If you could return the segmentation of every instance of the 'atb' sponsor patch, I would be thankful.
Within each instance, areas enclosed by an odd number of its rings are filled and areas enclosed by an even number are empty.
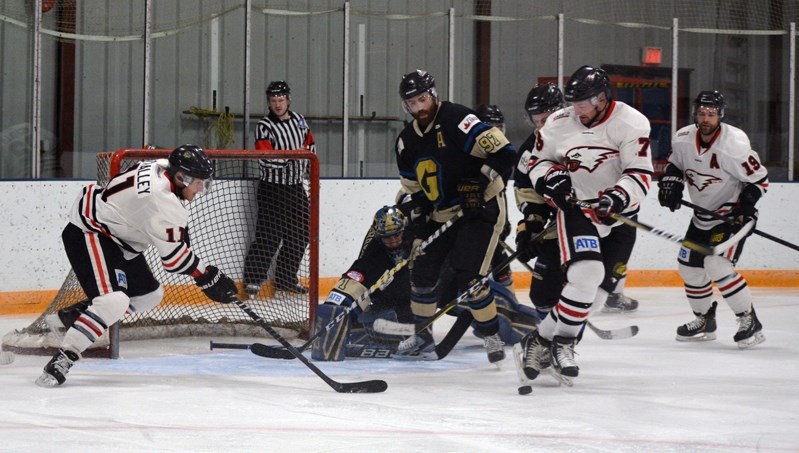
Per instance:
[[[459,124],[458,128],[465,133],[468,133],[476,124],[480,123],[479,118],[473,114],[469,114]]]
[[[117,283],[120,288],[128,289],[128,284],[127,277],[125,272],[117,269],[115,269],[116,279]]]
[[[595,236],[574,236],[573,240],[575,252],[599,252],[600,248],[599,239]]]
[[[346,300],[346,296],[340,293],[333,291],[329,293],[325,302],[331,302],[336,304],[339,305]]]
[[[686,261],[689,259],[690,255],[690,249],[689,249],[685,247],[680,247],[679,252],[679,256],[678,254],[679,259],[686,260]]]

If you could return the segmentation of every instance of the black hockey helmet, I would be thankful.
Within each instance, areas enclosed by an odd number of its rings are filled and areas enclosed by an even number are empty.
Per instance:
[[[184,172],[184,174],[193,178],[199,178],[205,180],[210,180],[214,172],[214,168],[212,163],[202,148],[191,144],[185,144],[173,150],[168,159],[169,163],[169,167],[173,174],[178,171]]]
[[[292,93],[289,86],[284,80],[280,80],[276,81],[272,81],[268,86],[266,92],[267,97],[272,96],[288,96]]]
[[[505,123],[505,118],[503,113],[500,108],[496,105],[482,104],[476,108],[476,113],[478,117],[482,122],[492,125],[501,125]]]
[[[610,81],[605,71],[599,68],[595,68],[591,66],[585,65],[573,73],[564,89],[564,100],[570,102],[576,102],[593,98],[599,94],[604,92],[608,101],[612,100],[612,93]]]
[[[415,71],[407,74],[403,76],[399,87],[399,94],[402,99],[405,100],[415,97],[425,92],[429,92],[433,97],[437,98],[437,93],[435,87],[435,81],[433,76],[424,70],[418,69]]]
[[[407,224],[406,216],[397,208],[393,206],[384,206],[377,211],[374,217],[375,233],[378,238],[385,238],[395,236],[403,232]]]
[[[706,91],[702,91],[698,94],[693,103],[693,114],[695,122],[696,120],[696,115],[699,108],[703,106],[708,107],[715,107],[718,113],[720,119],[724,119],[724,111],[726,107],[726,103],[723,95],[718,91],[713,90],[713,91],[708,90]]]
[[[529,117],[530,116],[543,113],[556,111],[564,107],[564,98],[560,89],[554,83],[538,84],[530,90],[525,101],[524,107]]]

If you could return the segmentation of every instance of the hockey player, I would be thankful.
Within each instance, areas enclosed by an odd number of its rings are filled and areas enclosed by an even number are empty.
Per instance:
[[[551,114],[565,106],[562,92],[555,84],[541,84],[532,88],[528,94],[524,105],[526,116],[536,128],[520,147],[517,153],[517,165],[514,170],[514,190],[517,206],[523,217],[517,226],[516,237],[516,245],[519,252],[519,260],[526,262],[537,256],[534,266],[533,279],[529,293],[530,299],[543,320],[557,303],[562,288],[565,282],[565,274],[560,264],[560,259],[556,236],[546,238],[542,241],[530,241],[541,232],[555,211],[534,189],[529,177],[529,163],[537,158],[535,148],[537,133]]]
[[[206,295],[215,302],[230,303],[236,298],[236,287],[233,281],[214,266],[207,264],[189,248],[188,211],[184,204],[210,188],[214,166],[200,147],[186,144],[172,151],[168,159],[141,162],[131,169],[112,178],[105,188],[92,183],[84,188],[70,211],[69,224],[63,229],[62,238],[67,256],[81,286],[91,303],[82,305],[79,313],[71,319],[59,350],[44,368],[44,373],[35,381],[40,386],[53,387],[64,383],[68,372],[84,351],[127,312],[141,312],[156,307],[163,297],[163,287],[152,275],[143,253],[151,244],[156,248],[167,271],[191,276]]]
[[[564,90],[564,98],[572,105],[551,115],[539,131],[535,146],[538,158],[529,161],[529,176],[535,190],[550,204],[558,208],[556,215],[560,261],[565,266],[567,281],[554,308],[525,345],[525,374],[530,379],[536,378],[548,355],[556,371],[568,380],[578,376],[579,370],[574,357],[575,340],[586,321],[593,303],[604,303],[608,292],[599,288],[606,279],[605,262],[627,261],[632,248],[621,247],[628,230],[617,228],[621,224],[609,218],[613,214],[635,215],[648,191],[653,170],[649,148],[650,125],[645,116],[628,105],[613,99],[610,82],[604,70],[584,65],[572,75]],[[593,209],[582,210],[571,200],[573,196],[592,205]],[[606,246],[611,240],[615,246]]]
[[[729,217],[736,222],[732,225],[695,211],[685,236],[688,240],[713,245],[724,241],[746,223],[758,219],[756,204],[768,188],[768,174],[744,131],[723,122],[725,106],[724,96],[719,91],[701,91],[693,102],[694,124],[678,130],[672,141],[672,151],[664,175],[660,178],[658,198],[661,205],[673,211],[680,208],[683,191],[687,184],[691,201],[701,207]],[[761,324],[753,309],[751,293],[746,281],[734,268],[745,242],[741,241],[720,256],[704,256],[682,246],[678,258],[678,268],[684,283],[686,296],[696,317],[693,321],[678,327],[676,340],[681,341],[715,340],[716,323],[715,314],[717,303],[712,300],[712,284],[715,282],[723,298],[737,316],[738,329],[733,339],[741,349],[754,346],[764,341]]]
[[[505,124],[505,118],[503,113],[499,107],[495,105],[482,104],[476,108],[476,114],[481,121],[493,127],[500,129],[504,134],[506,129]],[[511,267],[508,265],[501,269],[497,269],[493,274],[493,280],[507,287],[513,287],[513,276]],[[497,247],[492,258],[492,266],[495,266],[507,260],[509,256],[501,247]],[[507,220],[500,236],[500,241],[504,241],[510,233],[510,224]]]
[[[425,250],[423,254],[414,258],[411,273],[411,308],[417,322],[427,322],[435,313],[439,302],[435,288],[442,265],[448,257],[455,274],[455,280],[459,291],[465,291],[488,273],[493,255],[506,219],[504,189],[514,164],[515,150],[501,131],[480,121],[473,111],[463,106],[438,99],[433,76],[425,71],[418,70],[403,76],[399,89],[403,107],[414,119],[400,134],[396,143],[397,162],[403,189],[415,199],[427,204],[431,210],[431,219],[425,231],[417,232],[418,237],[425,237],[463,209],[465,215]],[[504,359],[503,345],[498,333],[499,325],[492,293],[485,284],[469,296],[469,306],[482,334],[489,362],[494,363]],[[432,352],[435,344],[429,327],[400,344],[398,354],[413,358]]]
[[[314,344],[313,358],[319,360],[344,360],[347,344],[358,343],[350,333],[350,325],[369,324],[375,319],[382,316],[401,322],[414,322],[409,303],[410,295],[409,271],[406,265],[394,274],[393,279],[362,299],[363,295],[385,272],[409,257],[413,238],[404,234],[407,226],[406,216],[396,207],[384,206],[375,213],[373,225],[364,241],[360,255],[341,277],[329,294],[325,302],[317,308],[316,319],[317,328],[324,326],[344,308],[359,302],[350,313],[350,317],[340,322],[336,330],[326,335]],[[386,350],[393,352],[396,348],[399,338],[394,341],[383,337],[375,339],[374,343],[384,345]],[[359,338],[371,340],[363,335],[359,333]],[[373,332],[366,330],[366,336],[371,336]]]

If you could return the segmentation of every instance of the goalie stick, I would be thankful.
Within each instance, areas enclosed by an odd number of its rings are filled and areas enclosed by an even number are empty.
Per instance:
[[[728,217],[719,214],[714,211],[707,209],[692,203],[685,200],[681,200],[681,204],[694,210],[695,211],[708,215],[718,220],[724,221],[726,223],[733,223],[733,220]],[[752,229],[752,233],[760,236],[787,247],[799,251],[799,246],[764,232],[757,229]]]
[[[357,306],[369,297],[369,295],[381,288],[383,288],[392,282],[395,275],[409,263],[410,258],[402,260],[392,268],[385,271],[375,283],[355,301],[338,314],[322,328],[309,338],[304,344],[297,348],[301,353],[313,345],[314,341],[334,327]],[[423,250],[446,231],[459,219],[464,215],[462,210],[456,213],[453,217],[443,224],[434,232],[411,252],[411,257]],[[294,356],[283,348],[276,346],[260,345],[264,347],[259,349],[262,357],[281,359],[292,359]],[[267,351],[271,349],[274,351]]]
[[[471,294],[485,284],[493,277],[493,268],[492,271],[450,302],[429,319],[421,323],[402,323],[381,319],[376,320],[373,327],[376,331],[388,334],[408,336],[414,335],[424,330],[460,303],[466,301]],[[510,265],[517,257],[519,252],[515,251],[501,263],[495,266],[494,269],[502,269]],[[530,240],[535,241],[540,240],[553,229],[555,228],[554,222],[550,222],[543,230]]]
[[[663,238],[697,252],[708,256],[721,254],[744,238],[753,229],[754,225],[753,220],[747,223],[734,235],[724,242],[712,247],[689,240],[680,236],[646,224],[620,214],[612,213],[608,217],[612,219]],[[579,207],[583,209],[593,209],[590,203],[571,197],[570,201],[574,203]]]
[[[630,338],[638,334],[639,327],[636,325],[615,329],[607,330],[599,328],[593,324],[590,320],[587,320],[587,325],[591,331],[595,333],[600,339],[609,340]],[[507,251],[511,253],[515,253],[513,249],[503,241],[500,241],[500,245]],[[519,261],[522,265],[532,273],[535,271],[533,269],[528,263],[521,261]]]
[[[298,359],[310,369],[326,383],[337,392],[342,393],[375,393],[384,392],[387,388],[387,383],[382,380],[373,380],[349,383],[341,383],[334,380],[328,376],[312,363],[307,358],[261,318],[257,313],[250,308],[248,304],[236,298],[233,303],[237,306],[264,329],[271,336],[285,347],[294,357]]]
[[[473,321],[473,317],[469,310],[464,310],[457,315],[457,319],[444,338],[436,346],[435,350],[438,360],[445,358],[464,335]],[[248,350],[258,356],[266,358],[293,359],[295,358],[287,349],[278,349],[270,345],[266,345],[261,343],[243,344],[239,343],[225,343],[210,341],[210,349],[227,349]],[[368,358],[390,358],[390,355],[382,356],[376,355]],[[351,357],[348,349],[348,353],[347,357]],[[366,358],[359,354],[358,357]]]

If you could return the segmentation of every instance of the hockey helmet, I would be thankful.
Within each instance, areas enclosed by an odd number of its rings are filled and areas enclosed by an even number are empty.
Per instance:
[[[433,97],[437,98],[437,94],[435,86],[435,81],[433,76],[424,70],[418,69],[415,71],[407,74],[403,76],[399,87],[399,95],[403,100],[407,100],[428,91]]]
[[[530,90],[525,101],[524,107],[529,117],[530,116],[543,113],[556,111],[564,107],[564,98],[560,89],[554,83],[538,84]]]
[[[504,124],[505,120],[504,114],[498,106],[494,105],[481,104],[476,110],[477,117],[483,122],[492,125],[499,126]]]
[[[274,96],[288,96],[292,93],[289,86],[284,80],[280,80],[276,81],[272,81],[268,86],[266,92],[267,97]]]
[[[715,107],[720,119],[724,119],[724,112],[726,107],[726,103],[723,95],[718,91],[713,90],[713,91],[708,90],[706,91],[702,91],[698,94],[693,103],[693,115],[695,122],[698,109],[701,107]]]
[[[214,172],[214,168],[212,163],[202,148],[191,144],[185,144],[172,151],[168,159],[169,163],[169,167],[173,172],[180,171],[186,175],[193,178],[199,178],[204,180],[208,180],[212,178]]]
[[[612,93],[610,81],[605,71],[599,68],[595,68],[591,66],[585,65],[574,72],[564,89],[564,99],[569,102],[575,102],[590,99],[595,106],[598,102],[594,98],[601,93],[604,93],[609,102],[612,98]]]

